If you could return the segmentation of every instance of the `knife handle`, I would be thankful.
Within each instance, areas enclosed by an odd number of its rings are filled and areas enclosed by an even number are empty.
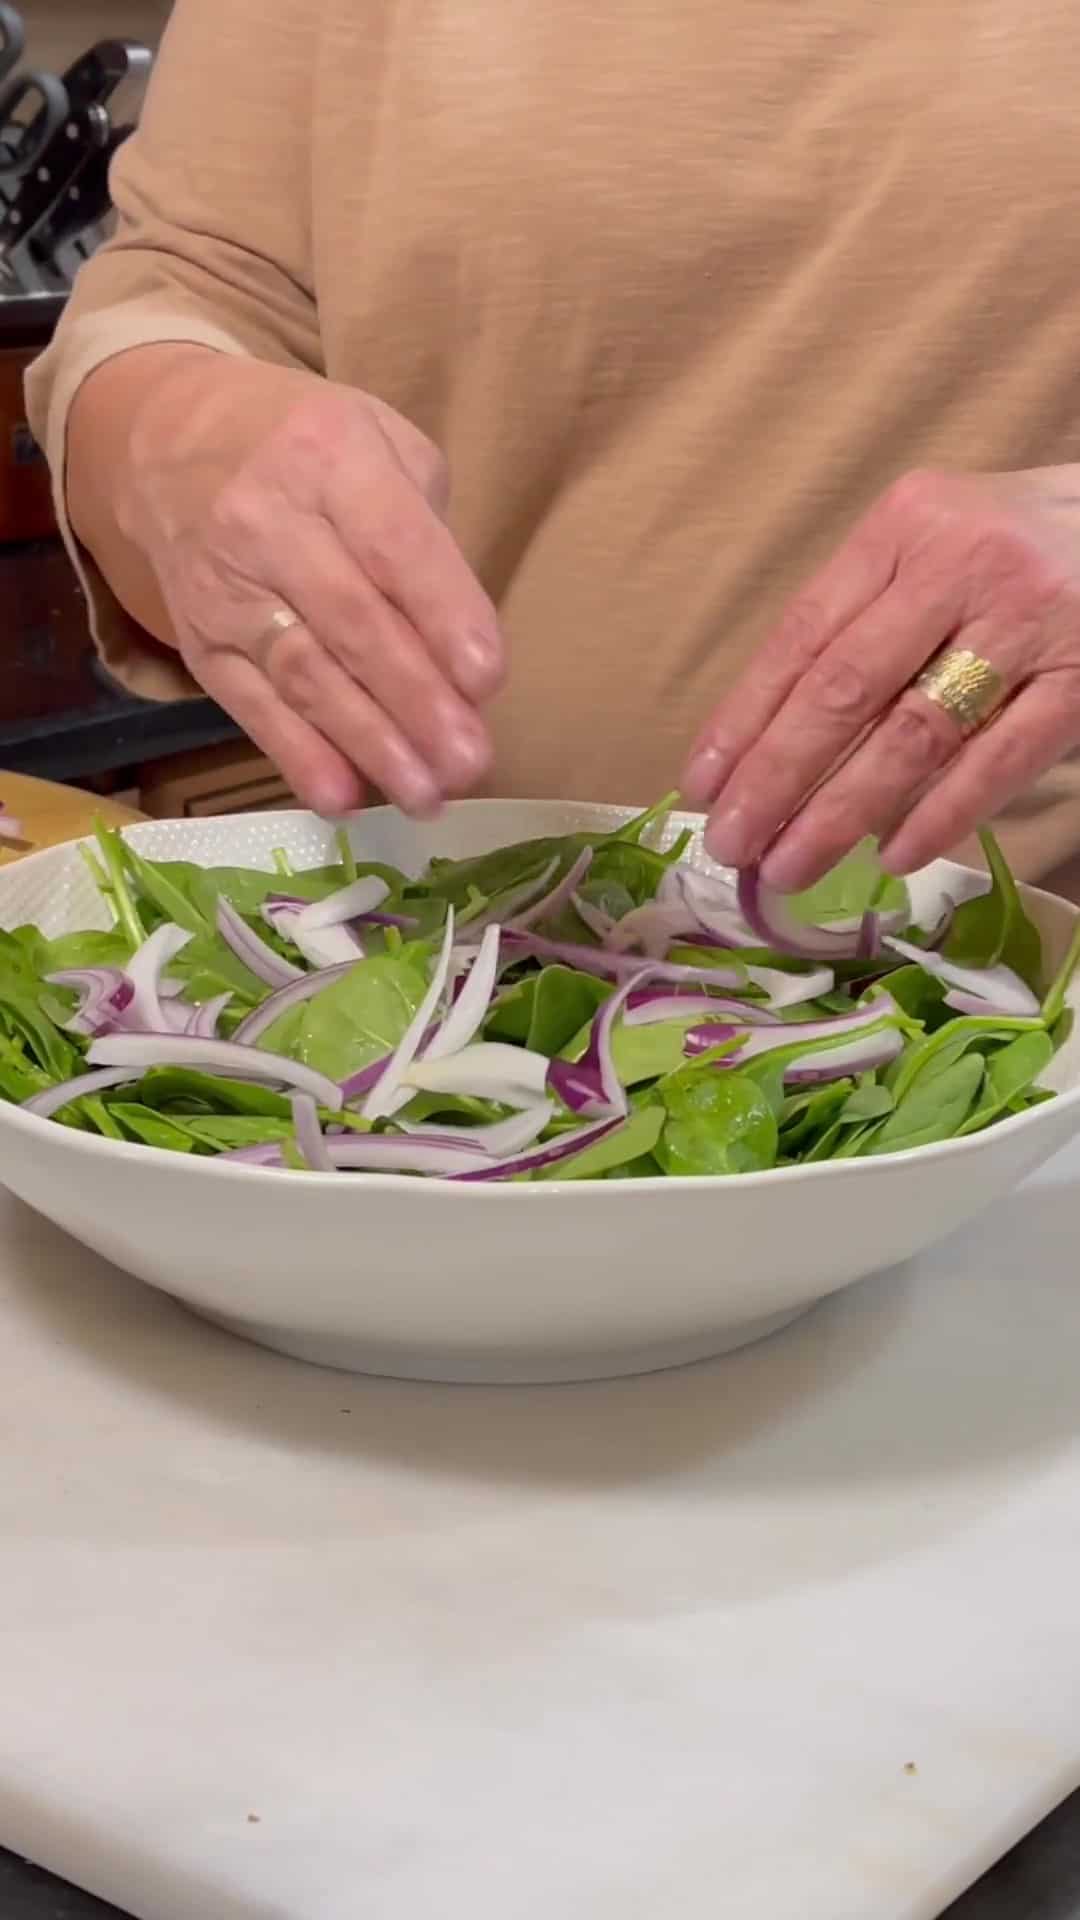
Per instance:
[[[64,123],[69,111],[68,95],[63,83],[52,74],[33,70],[19,75],[0,92],[0,176],[19,177],[31,169]],[[32,113],[16,117],[27,104],[33,109]]]

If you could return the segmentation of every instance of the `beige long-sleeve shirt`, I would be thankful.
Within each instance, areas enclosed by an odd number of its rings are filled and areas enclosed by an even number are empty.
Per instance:
[[[792,591],[890,479],[913,465],[995,470],[1080,460],[1080,8],[1071,0],[915,0],[893,8],[857,0],[451,0],[178,0],[141,129],[115,168],[120,233],[84,272],[57,340],[31,377],[32,416],[61,475],[66,412],[80,381],[103,359],[136,342],[181,338],[307,367],[372,391],[410,417],[447,451],[454,479],[452,523],[468,557],[498,602],[512,649],[512,681],[495,709],[495,792],[641,800],[673,784],[690,738]],[[1011,848],[1027,873],[1048,872],[1080,848],[1080,771],[1067,762],[1016,815]],[[96,628],[107,660],[137,690],[166,696],[186,688],[181,666],[148,647],[91,569]]]

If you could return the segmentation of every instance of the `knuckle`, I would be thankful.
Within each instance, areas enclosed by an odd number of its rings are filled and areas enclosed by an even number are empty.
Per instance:
[[[872,703],[870,677],[862,664],[850,656],[823,660],[807,683],[807,689],[815,704],[829,716],[839,719],[857,718],[863,714]]]
[[[266,519],[266,502],[261,487],[242,477],[229,483],[219,492],[210,509],[210,537],[213,544],[222,546],[231,555],[245,557],[262,538]]]
[[[899,765],[905,777],[918,779],[934,772],[960,742],[960,736],[954,722],[946,715],[941,715],[927,702],[920,698],[904,699],[896,708],[890,724],[886,746],[886,764]]]
[[[782,616],[776,634],[775,653],[786,667],[794,666],[800,673],[806,671],[816,662],[828,635],[829,625],[824,608],[810,596],[800,596],[789,604]]]
[[[904,519],[922,520],[940,510],[948,482],[947,476],[931,468],[916,468],[906,471],[893,482],[886,495],[886,502],[891,511]]]
[[[319,705],[317,673],[318,646],[302,627],[293,627],[284,632],[275,642],[268,658],[269,676],[280,696],[293,711],[307,719]]]

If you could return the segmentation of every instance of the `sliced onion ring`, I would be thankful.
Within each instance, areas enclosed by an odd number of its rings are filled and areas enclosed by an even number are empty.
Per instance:
[[[767,886],[762,878],[757,864],[741,869],[738,878],[738,905],[748,924],[761,942],[793,956],[827,961],[859,958],[863,920],[828,926],[807,925],[797,919],[791,908],[790,898]],[[907,917],[906,909],[896,909],[876,916],[881,935],[903,925]]]
[[[321,931],[372,914],[388,896],[390,889],[377,875],[362,876],[323,899],[302,906],[298,916],[298,924],[305,933]]]
[[[473,1040],[489,1010],[498,974],[501,931],[497,925],[492,925],[485,929],[478,951],[450,1010],[430,1041],[420,1049],[423,1059],[436,1059],[459,1051]]]
[[[187,1034],[127,1034],[108,1035],[92,1042],[87,1057],[92,1066],[134,1068],[134,1077],[155,1066],[170,1065],[233,1077],[282,1084],[311,1094],[322,1106],[336,1111],[344,1104],[341,1090],[331,1079],[312,1068],[282,1056],[222,1040],[203,1040]]]
[[[301,975],[299,979],[271,994],[238,1025],[233,1036],[233,1044],[253,1047],[262,1035],[285,1013],[293,1007],[319,994],[352,971],[363,957],[359,952],[353,960],[314,973]]]
[[[980,1011],[1003,1014],[1009,1017],[1037,1017],[1040,1011],[1040,1004],[1035,994],[1013,970],[1001,964],[982,969],[957,965],[939,954],[890,936],[884,943],[896,953],[965,998],[965,1002],[981,1001]],[[952,994],[946,993],[946,1003],[955,1005]],[[971,1012],[970,1003],[958,1009]]]
[[[21,1103],[23,1111],[48,1119],[69,1103],[119,1085],[132,1083],[140,1077],[139,1070],[113,1068],[86,1073],[36,1094]]]
[[[228,947],[258,979],[276,990],[293,980],[305,977],[302,970],[276,952],[250,927],[230,901],[223,895],[218,896],[215,914],[217,930]]]
[[[437,1010],[447,982],[454,936],[454,909],[448,905],[441,949],[426,993],[401,1040],[391,1055],[377,1081],[366,1097],[362,1110],[363,1117],[372,1121],[390,1115],[408,1097],[402,1084]]]
[[[318,1172],[332,1172],[334,1164],[329,1153],[328,1144],[323,1134],[316,1102],[308,1093],[297,1093],[292,1096],[291,1108],[297,1149],[310,1170]]]
[[[558,1139],[523,1154],[475,1170],[462,1172],[452,1176],[458,1180],[475,1182],[511,1179],[517,1175],[558,1163],[601,1141],[626,1124],[625,1116],[617,1116],[562,1134]]]

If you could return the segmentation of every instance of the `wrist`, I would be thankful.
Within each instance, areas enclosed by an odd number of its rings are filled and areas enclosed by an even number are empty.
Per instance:
[[[125,538],[146,551],[158,534],[173,539],[191,515],[193,496],[199,492],[198,476],[208,463],[220,469],[224,453],[219,394],[222,377],[228,380],[230,357],[205,347],[180,344],[149,347],[129,356],[123,391],[104,397],[119,405],[124,422],[123,453],[114,473],[114,509],[117,525]]]

